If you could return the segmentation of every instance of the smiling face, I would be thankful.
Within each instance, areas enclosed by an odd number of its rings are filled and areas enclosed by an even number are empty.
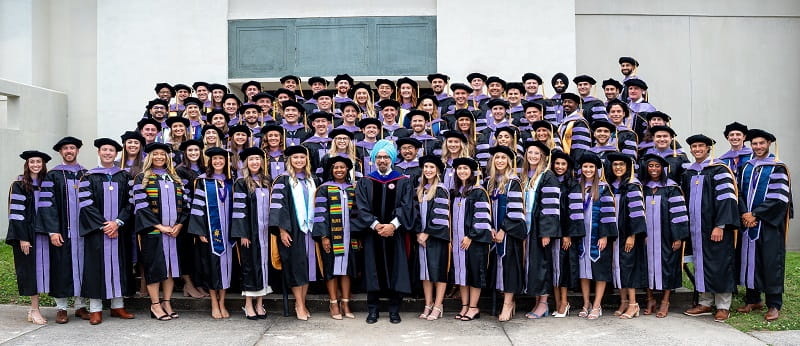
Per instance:
[[[453,92],[453,97],[455,101],[456,104],[462,106],[466,104],[468,100],[468,94],[466,90],[460,89],[458,89]]]
[[[42,170],[44,166],[44,163],[41,157],[32,157],[27,160],[27,165],[29,170],[31,174],[38,175]]]
[[[457,119],[457,124],[458,130],[459,130],[465,133],[468,131],[472,128],[472,120],[468,117],[461,117]]]
[[[569,167],[568,163],[565,159],[561,158],[557,158],[554,162],[553,167],[554,172],[559,176],[560,176],[564,175],[567,171]]]
[[[584,177],[586,180],[590,180],[594,179],[597,169],[597,168],[594,163],[586,162],[581,165],[581,172]]]
[[[300,172],[304,171],[307,163],[307,155],[302,153],[298,153],[291,155],[291,156],[289,160],[290,161],[290,165],[294,168],[295,172]]]
[[[577,104],[574,100],[570,99],[566,99],[562,101],[562,105],[565,113],[567,114],[571,114],[572,113],[576,110],[578,105]]]
[[[324,83],[320,82],[315,82],[311,84],[312,95],[313,94],[315,94],[325,89],[326,87],[326,85]]]
[[[609,119],[613,124],[618,125],[622,124],[625,115],[622,106],[620,105],[614,104],[609,110],[608,115]]]
[[[422,169],[422,173],[425,178],[429,181],[431,181],[438,173],[438,169],[435,164],[428,162],[427,162],[423,165]]]
[[[186,149],[184,153],[186,158],[192,163],[198,162],[200,158],[201,152],[201,148],[196,145],[191,145],[186,148]]]
[[[70,164],[75,164],[79,150],[76,145],[72,144],[66,144],[61,147],[59,151],[60,154],[64,163],[69,165]]]
[[[488,84],[488,92],[490,96],[490,97],[494,98],[501,97],[504,90],[504,89],[501,83],[497,82],[493,82]]]
[[[506,109],[504,106],[500,105],[496,105],[491,108],[491,110],[492,116],[495,121],[496,122],[500,122],[504,120],[506,116]]]
[[[621,161],[615,161],[611,164],[613,173],[617,178],[621,178],[625,176],[627,172],[627,166],[625,162]]]
[[[168,101],[171,99],[172,95],[171,90],[168,88],[164,87],[164,88],[159,89],[157,93],[159,99],[166,101]]]
[[[697,162],[701,162],[705,160],[708,156],[710,149],[705,143],[700,142],[696,142],[691,144],[690,149],[692,155],[696,160]]]
[[[594,132],[594,136],[596,141],[598,145],[603,145],[607,144],[611,136],[611,132],[608,128],[602,127],[598,127]]]
[[[332,98],[328,96],[320,96],[317,101],[318,109],[329,112],[331,110],[333,102],[332,103]]]
[[[141,144],[139,140],[135,139],[128,139],[124,142],[124,146],[126,153],[127,157],[134,157],[134,156],[139,154],[141,149]]]
[[[115,159],[117,155],[117,151],[115,147],[111,145],[102,145],[98,150],[98,155],[102,166],[108,166],[113,165]]]
[[[242,146],[246,143],[248,139],[248,135],[246,133],[242,132],[235,132],[233,136],[233,142],[238,146]]]
[[[446,139],[445,143],[446,151],[452,155],[458,155],[461,151],[462,142],[459,138],[451,137]]]
[[[634,66],[634,65],[628,62],[624,62],[620,64],[620,70],[623,75],[628,76],[632,73]]]
[[[535,132],[536,140],[544,142],[550,139],[551,136],[550,131],[543,127],[539,127],[541,128],[537,128]]]
[[[592,85],[588,82],[580,82],[578,83],[577,84],[577,89],[580,96],[583,97],[587,96],[590,94]]]
[[[511,104],[516,105],[520,103],[522,95],[518,89],[509,89],[507,92],[507,99]]]
[[[224,173],[225,164],[227,163],[226,157],[220,155],[216,155],[212,157],[211,158],[211,166],[213,167],[215,175],[216,174],[220,174]]]
[[[505,172],[505,171],[509,166],[509,162],[510,158],[504,153],[498,153],[494,154],[493,159],[494,168],[499,172]]]
[[[209,129],[205,131],[204,136],[204,140],[209,144],[217,144],[219,140],[218,134],[216,130],[212,129]]]
[[[414,91],[412,85],[407,83],[399,85],[399,90],[400,96],[404,99],[410,99]]]
[[[260,108],[262,113],[269,113],[272,109],[272,102],[269,98],[265,97],[258,99],[258,101],[256,101],[256,106],[257,104]]]
[[[657,161],[649,161],[646,165],[648,175],[652,181],[660,181],[663,170],[663,166]]]
[[[427,98],[420,103],[420,109],[430,114],[432,114],[436,108],[435,104],[431,99]]]
[[[429,83],[431,83],[431,87],[432,91],[436,94],[441,94],[444,90],[446,83],[443,79],[439,78],[435,78]]]
[[[542,120],[542,116],[541,112],[538,108],[534,107],[528,107],[525,111],[525,119],[529,122],[527,123],[531,124],[536,121]]]
[[[604,88],[604,94],[607,99],[607,100],[611,100],[616,99],[619,95],[619,89],[612,85],[606,85]]]
[[[247,157],[246,165],[251,175],[253,175],[258,174],[261,170],[263,166],[263,160],[261,156],[259,155],[251,155]]]
[[[300,113],[298,109],[293,106],[289,106],[291,107],[286,107],[283,112],[284,119],[287,123],[291,124],[295,124],[298,122]]]
[[[176,122],[171,126],[171,130],[174,136],[181,137],[185,135],[186,133],[186,127],[183,123],[179,122]]]
[[[141,135],[145,138],[147,143],[150,143],[154,141],[158,133],[158,130],[155,125],[149,124],[143,126],[140,132]]]
[[[245,121],[249,124],[254,125],[252,124],[257,124],[259,115],[259,111],[253,108],[249,108],[247,109],[246,109],[243,116]]]
[[[212,94],[213,102],[219,103],[221,102],[224,95],[224,91],[220,89],[215,89],[210,93]]]
[[[412,130],[416,133],[422,133],[426,130],[425,129],[426,122],[424,117],[419,115],[416,115],[412,117],[410,125]]]
[[[672,140],[672,137],[670,133],[666,131],[658,131],[654,134],[653,139],[655,148],[660,150],[664,150],[668,148]]]
[[[539,83],[534,79],[529,79],[524,82],[524,86],[527,94],[532,95],[534,95],[538,93]]]
[[[224,115],[220,114],[217,113],[212,116],[211,121],[212,125],[213,125],[218,128],[224,128],[224,126],[228,124],[227,123]]]
[[[469,179],[471,175],[472,177],[472,172],[468,165],[460,165],[456,167],[455,172],[459,180],[461,180],[462,184],[466,184],[467,179]]]
[[[561,79],[557,79],[553,85],[554,88],[557,93],[563,93],[566,89],[566,85],[565,81]]]
[[[166,115],[167,108],[164,106],[160,104],[156,104],[151,107],[149,112],[152,118],[156,120],[157,121],[161,122],[165,119]]]
[[[351,126],[355,125],[356,121],[357,121],[359,112],[356,108],[351,105],[350,106],[346,106],[342,111],[342,115],[343,123]]]
[[[643,89],[642,89],[638,86],[629,86],[628,89],[628,93],[629,99],[634,100],[638,100],[642,97],[643,93]]]
[[[156,149],[148,153],[151,157],[152,168],[161,169],[166,168],[167,158],[167,152],[162,149]]]
[[[234,115],[238,109],[239,105],[239,104],[236,100],[232,98],[229,98],[225,100],[223,104],[223,108],[226,114],[230,115]]]
[[[481,78],[473,78],[470,82],[471,87],[476,91],[481,91],[483,88],[485,83],[484,82]]]
[[[503,132],[498,132],[496,138],[496,144],[502,146],[513,147],[513,139],[509,133],[505,131],[501,131]]]
[[[359,104],[361,105],[365,105],[368,103],[369,99],[369,94],[367,90],[363,88],[360,88],[355,92],[354,97],[355,101]]]
[[[334,137],[333,142],[334,145],[337,150],[337,151],[344,152],[347,148],[351,140],[350,139],[347,135],[338,135]]]
[[[538,166],[542,159],[542,154],[541,149],[535,146],[531,146],[526,150],[525,155],[527,161],[531,167],[535,167]]]
[[[195,120],[199,119],[200,115],[200,109],[196,104],[192,103],[192,104],[187,105],[184,111],[183,115],[188,118],[191,119]]]
[[[288,79],[283,83],[283,87],[286,89],[293,91],[295,91],[297,87],[297,84],[295,80],[293,79]]]
[[[198,86],[195,91],[197,97],[200,101],[205,102],[208,100],[209,93],[208,89],[204,86]]]
[[[404,144],[399,148],[400,150],[400,154],[402,158],[406,161],[411,161],[415,159],[417,155],[417,148],[414,146],[410,144]]]
[[[351,87],[349,81],[345,80],[341,80],[335,84],[338,92],[340,95],[344,95],[348,93]]]
[[[375,157],[375,162],[377,167],[379,171],[384,172],[386,172],[390,170],[391,166],[391,157],[384,151],[380,151]]]
[[[761,158],[766,157],[769,153],[769,148],[772,143],[768,141],[762,137],[756,137],[751,140],[751,148],[756,157]]]
[[[327,133],[330,123],[327,118],[323,117],[318,117],[320,118],[317,118],[312,121],[312,125],[315,130],[315,134],[318,136],[323,136]]]
[[[731,146],[732,147],[738,148],[742,146],[745,139],[745,135],[742,131],[735,130],[731,131],[730,131],[726,137],[727,140]]]
[[[375,125],[371,124],[364,127],[364,133],[365,137],[372,140],[377,138],[379,132],[379,128]]]
[[[390,99],[394,91],[390,85],[388,84],[381,84],[377,89],[378,94],[381,99]]]
[[[393,107],[384,107],[381,111],[382,116],[383,115],[384,119],[384,123],[388,124],[392,124],[396,121],[397,109]]]
[[[337,162],[335,163],[334,163],[331,169],[331,173],[333,177],[334,180],[338,183],[344,182],[347,174],[348,173],[348,169],[346,164],[342,162]]]
[[[267,143],[269,147],[269,148],[274,150],[280,147],[281,133],[277,131],[270,131],[266,133]]]

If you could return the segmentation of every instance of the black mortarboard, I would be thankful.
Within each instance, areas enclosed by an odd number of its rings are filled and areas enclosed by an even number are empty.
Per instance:
[[[437,167],[438,173],[438,174],[442,175],[445,169],[445,166],[440,156],[429,154],[428,154],[419,158],[419,165],[422,169],[426,163],[430,163],[435,165]]]
[[[497,153],[503,153],[507,155],[512,161],[513,162],[516,158],[516,152],[508,147],[504,146],[497,145],[492,147],[488,150],[489,154],[493,156]]]
[[[241,90],[243,95],[249,86],[254,86],[260,91],[262,90],[260,82],[252,80],[242,84],[240,91]]]
[[[200,81],[192,83],[192,87],[195,91],[200,87],[204,87],[208,90],[210,90],[210,84],[206,82]]]
[[[733,131],[739,131],[746,135],[747,135],[748,131],[748,127],[746,125],[736,122],[734,122],[727,125],[726,126],[724,132],[724,136],[727,137],[730,132]]]
[[[248,126],[244,125],[235,125],[228,128],[228,134],[230,138],[233,138],[234,134],[237,133],[243,133],[247,135],[249,138],[252,134],[252,131]]]
[[[224,140],[225,136],[224,132],[219,128],[213,125],[208,124],[203,127],[201,132],[203,136],[204,137],[205,137],[205,133],[209,130],[213,130],[217,132],[218,137],[220,140]]]
[[[296,93],[291,90],[284,88],[278,88],[275,92],[275,96],[278,97],[283,94],[287,95],[290,99],[294,99],[296,95]]]
[[[238,108],[237,113],[243,115],[247,109],[253,109],[257,111],[259,114],[261,111],[261,107],[257,105],[252,103],[248,103],[243,105]]]
[[[451,92],[452,91],[460,90],[464,90],[468,93],[470,93],[474,92],[474,89],[467,85],[462,83],[454,83],[450,85]]]
[[[646,120],[649,121],[653,118],[660,118],[667,122],[671,121],[671,117],[667,114],[660,111],[655,111],[651,112],[647,112],[645,116]]]
[[[617,161],[621,161],[625,162],[629,165],[632,165],[632,161],[634,158],[633,156],[619,152],[609,152],[605,157],[609,163],[612,163]]]
[[[193,140],[189,140],[182,142],[179,146],[179,150],[183,152],[187,150],[189,146],[196,146],[202,150],[203,146],[203,143],[198,140],[197,140],[191,139]]]
[[[220,90],[224,92],[222,93],[228,93],[228,88],[224,85],[216,83],[212,84],[210,84],[209,89],[209,91]]]
[[[654,135],[658,132],[661,131],[665,131],[669,133],[672,137],[676,137],[676,132],[670,127],[661,125],[659,126],[654,126],[649,129],[650,133]]]
[[[642,161],[645,167],[646,167],[647,163],[654,161],[658,162],[662,167],[663,168],[669,167],[669,163],[664,158],[659,155],[658,155],[652,153],[648,154],[647,154],[642,157]]]
[[[599,128],[605,128],[609,130],[612,134],[617,131],[616,125],[606,120],[597,120],[592,123],[591,127],[593,132],[597,130]]]
[[[282,106],[284,110],[288,107],[293,107],[297,109],[301,114],[305,114],[305,109],[301,104],[296,101],[292,99],[282,102]]]
[[[514,89],[518,90],[520,93],[524,95],[525,93],[525,88],[523,84],[518,82],[510,82],[512,83],[507,83],[506,87],[506,91]]]
[[[632,86],[636,86],[644,90],[647,90],[648,88],[647,84],[642,80],[638,78],[631,78],[625,82],[625,86],[628,87]]]
[[[332,169],[335,164],[339,162],[344,163],[346,166],[348,171],[353,169],[353,161],[346,157],[337,155],[328,158],[326,162],[326,167],[325,165],[324,170],[327,176],[331,179]]]
[[[413,146],[418,149],[422,147],[422,142],[414,138],[408,137],[404,137],[396,140],[396,145],[399,150],[403,145],[404,145],[408,144]]]
[[[307,121],[310,123],[317,119],[322,118],[323,118],[329,121],[327,122],[332,122],[334,117],[331,113],[323,111],[318,111],[313,113],[308,116]]]
[[[468,74],[466,78],[469,83],[471,83],[473,79],[478,78],[485,82],[486,81],[488,77],[485,75],[481,73],[475,72]]]
[[[763,138],[770,142],[774,142],[776,141],[776,137],[772,134],[763,130],[759,129],[750,129],[747,133],[747,141],[751,141],[756,138]]]
[[[150,124],[156,127],[156,129],[161,129],[161,124],[157,121],[151,118],[143,118],[137,122],[137,130],[140,131],[142,130],[144,126]]]
[[[225,110],[221,109],[214,109],[209,113],[207,114],[207,118],[210,123],[214,116],[215,115],[219,114],[224,116],[225,122],[226,124],[229,123],[230,119],[228,114],[223,111]]]
[[[550,155],[551,165],[554,164],[557,159],[562,159],[566,161],[568,165],[569,169],[567,170],[569,173],[570,169],[574,167],[574,162],[570,155],[560,150],[552,150]]]
[[[525,102],[523,105],[523,111],[527,110],[528,108],[533,107],[537,108],[539,111],[544,112],[544,106],[542,103],[536,102]]]
[[[389,85],[393,90],[396,89],[396,86],[394,82],[388,79],[376,79],[375,83],[374,83],[376,87],[379,87],[381,85]]]
[[[42,159],[42,160],[45,164],[51,160],[51,156],[45,153],[35,150],[29,150],[22,152],[19,156],[19,157],[26,161],[31,158],[37,157]]]
[[[243,104],[242,103],[240,99],[234,94],[225,94],[222,98],[222,103],[226,103],[224,102],[229,99],[234,99],[237,103],[239,105]]]
[[[580,104],[580,100],[581,100],[579,96],[573,93],[569,92],[566,92],[561,94],[561,99],[564,100],[571,100],[575,102],[576,104]]]
[[[618,81],[612,78],[610,78],[606,80],[603,80],[602,85],[603,88],[610,85],[613,86],[619,90],[622,90],[623,87],[621,83]]]
[[[602,161],[598,155],[592,152],[587,151],[582,154],[581,155],[578,159],[578,165],[581,166],[585,163],[593,163],[599,171],[599,169],[603,167],[603,165]]]
[[[357,112],[361,112],[361,109],[355,102],[351,101],[346,101],[337,104],[338,108],[343,111],[347,107],[354,107]]]
[[[155,150],[163,150],[168,153],[172,153],[172,147],[169,145],[164,143],[154,142],[147,145],[146,144],[145,150],[144,148],[145,153],[150,153]]]
[[[487,105],[490,109],[496,106],[502,106],[507,109],[509,108],[509,103],[506,101],[500,98],[495,98],[497,99],[492,99],[487,102]]]
[[[455,111],[454,116],[457,120],[465,117],[470,118],[474,123],[475,119],[475,115],[472,112],[467,109],[460,109]]]
[[[335,91],[331,90],[321,90],[313,95],[312,98],[316,100],[317,100],[321,97],[327,97],[325,96],[332,98],[334,97]]]
[[[188,97],[182,102],[184,102],[184,106],[189,106],[187,105],[193,104],[197,105],[199,108],[203,108],[204,104],[204,103],[197,98],[195,97]]]
[[[177,122],[184,124],[185,127],[188,128],[190,127],[190,122],[188,118],[179,117],[175,116],[177,117],[171,117],[166,120],[166,125],[170,128],[174,125],[172,124],[179,123]]]
[[[523,83],[527,81],[528,80],[533,79],[537,81],[537,83],[541,85],[542,84],[542,80],[540,76],[534,73],[530,73],[530,72],[522,75],[521,79]]]
[[[418,83],[415,81],[407,77],[404,77],[397,80],[397,84],[398,88],[403,84],[410,84],[416,91],[418,88]]]
[[[321,83],[325,86],[329,86],[329,82],[324,78],[319,76],[316,76],[309,78],[308,81],[307,81],[309,85],[313,85],[315,83]]]
[[[417,105],[420,105],[424,99],[430,99],[434,104],[434,105],[438,107],[440,104],[439,100],[438,99],[435,95],[430,94],[426,94],[420,96],[417,101]]]
[[[261,149],[257,147],[250,147],[245,149],[244,149],[240,152],[238,156],[240,161],[246,161],[249,156],[257,155],[263,159],[264,155],[264,151]]]
[[[167,101],[157,98],[148,102],[146,108],[148,111],[155,105],[161,105],[165,107],[165,108],[169,107],[169,105]]]
[[[341,135],[345,135],[352,140],[354,137],[354,133],[342,128],[332,129],[328,134],[328,138],[334,139],[337,136]]]
[[[527,152],[528,147],[534,146],[538,148],[542,152],[544,156],[549,156],[551,151],[543,142],[537,141],[527,141],[523,144],[524,152]]]
[[[97,138],[99,139],[95,139],[93,143],[95,147],[99,149],[104,145],[110,145],[115,148],[116,151],[120,151],[124,148],[118,142],[110,138]]]
[[[471,158],[465,157],[461,157],[459,158],[455,158],[452,162],[452,166],[453,168],[457,168],[458,166],[465,165],[469,167],[471,171],[478,171],[479,163],[475,160]]]
[[[294,75],[287,75],[280,78],[280,83],[284,83],[288,80],[294,80],[296,84],[300,85],[301,81],[302,80],[298,77]]]
[[[492,83],[499,83],[505,90],[507,82],[504,80],[499,77],[496,76],[492,76],[487,78],[485,83],[486,83],[487,86]]]
[[[348,81],[351,85],[355,82],[354,81],[352,77],[347,74],[338,74],[334,79],[334,83],[338,84],[339,81],[344,80]]]
[[[620,57],[618,61],[619,64],[625,63],[629,63],[635,66],[636,67],[640,66],[639,65],[638,61],[632,57]]]
[[[624,114],[624,118],[629,116],[629,108],[627,104],[623,101],[619,99],[613,99],[608,102],[606,109],[607,113],[610,111],[611,107],[615,105],[619,105],[623,110]]]
[[[494,134],[493,134],[496,139],[500,133],[504,132],[508,133],[512,138],[519,138],[518,130],[514,127],[508,126],[503,126],[495,129]]]
[[[361,120],[360,120],[358,124],[358,126],[362,129],[369,125],[375,125],[378,127],[379,131],[382,127],[381,121],[376,118],[365,118]]]
[[[192,92],[192,88],[187,85],[183,84],[177,84],[173,87],[175,91],[181,90],[185,90],[189,92],[190,93]]]
[[[223,156],[227,158],[230,158],[231,153],[228,151],[222,148],[218,147],[212,147],[205,150],[205,155],[210,158],[216,156]]]
[[[448,82],[450,78],[446,75],[441,73],[434,73],[428,75],[427,78],[428,81],[431,82],[435,79],[441,79],[446,83]]]
[[[702,134],[697,134],[691,136],[687,138],[686,142],[691,146],[693,143],[697,143],[700,142],[705,144],[708,146],[712,146],[716,143],[713,139]]]
[[[352,95],[355,95],[355,91],[359,89],[364,89],[369,93],[367,94],[371,94],[372,90],[370,86],[369,85],[362,82],[359,82],[351,87],[350,93],[352,93]]]
[[[139,141],[140,145],[140,146],[145,144],[146,142],[145,138],[138,132],[134,131],[127,131],[123,134],[120,136],[123,145],[127,140],[132,139]]]
[[[587,75],[580,75],[573,78],[573,82],[577,84],[583,82],[587,82],[591,84],[591,85],[595,85],[596,84],[596,80],[592,77]]]
[[[410,111],[405,115],[410,119],[411,119],[415,116],[422,116],[425,120],[426,122],[431,120],[430,119],[430,115],[427,111],[420,110],[415,109]]]
[[[273,102],[275,100],[275,96],[267,92],[262,92],[255,94],[251,99],[252,103],[253,101],[254,103],[263,98],[266,98],[270,100],[270,102]]]
[[[278,132],[279,132],[282,136],[284,132],[284,128],[282,126],[275,124],[271,124],[269,125],[263,126],[260,131],[261,133],[265,135],[269,132],[273,131]]]
[[[391,99],[387,99],[379,102],[378,105],[381,109],[388,107],[392,107],[398,110],[399,110],[401,106],[399,102],[395,100]]]
[[[532,130],[535,131],[540,128],[544,128],[548,129],[551,133],[556,131],[555,130],[555,124],[554,126],[551,122],[544,120],[539,120],[534,122],[530,125]]]
[[[291,146],[285,149],[284,154],[284,156],[288,158],[289,157],[295,154],[303,154],[307,155],[309,154],[308,150],[305,146],[299,145],[294,145],[296,146]]]
[[[158,94],[160,90],[165,88],[169,89],[170,92],[173,97],[175,96],[175,89],[168,83],[163,82],[161,83],[157,83],[155,86],[154,90],[156,94]]]

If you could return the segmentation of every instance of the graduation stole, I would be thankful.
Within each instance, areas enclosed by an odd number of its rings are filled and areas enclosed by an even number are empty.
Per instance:
[[[542,177],[545,174],[541,173],[536,176],[534,180],[531,180],[525,194],[526,208],[526,214],[525,212],[527,227],[526,231],[529,233],[532,227],[533,221],[533,212],[535,208],[536,198],[536,193]]]
[[[219,256],[223,255],[225,251],[225,247],[220,216],[220,204],[225,203],[225,199],[228,194],[228,184],[224,183],[222,188],[224,192],[221,198],[217,190],[218,190],[217,181],[214,179],[205,179],[205,183],[207,200],[207,215],[209,226],[210,239],[212,247],[211,249],[213,254]],[[211,194],[213,191],[213,197]]]
[[[490,197],[493,200],[497,201],[497,211],[494,215],[498,216],[497,217],[495,229],[500,229],[505,217],[507,213],[508,194],[511,184],[510,180],[506,187],[504,195],[499,193],[498,194],[499,188],[494,191]],[[504,255],[506,242],[504,237],[503,241],[499,244],[496,245],[496,252],[498,256],[502,258]]]
[[[775,167],[774,165],[767,165],[757,166],[749,162],[745,164],[742,178],[744,187],[747,188],[747,202],[748,211],[751,211],[762,203],[765,199],[771,175]],[[758,227],[752,228],[745,228],[747,234],[752,241],[758,239],[760,232],[760,222]],[[755,178],[753,177],[754,173],[758,175]],[[756,168],[761,168],[757,171],[756,173]],[[770,157],[773,157],[770,153]]]
[[[344,234],[343,216],[345,211],[339,193],[344,192],[347,197],[346,207],[348,213],[352,208],[355,197],[355,191],[352,186],[348,187],[343,191],[337,186],[328,185],[327,190],[329,198],[329,211],[331,222],[331,237],[333,252],[335,256],[340,256],[345,254]],[[351,245],[357,246],[351,239]]]

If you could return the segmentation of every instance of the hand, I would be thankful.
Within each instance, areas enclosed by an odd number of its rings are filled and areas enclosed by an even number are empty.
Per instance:
[[[172,230],[170,227],[159,224],[154,227],[158,230],[158,231],[165,234],[168,234],[173,231]]]
[[[711,240],[715,242],[719,242],[723,240],[724,233],[722,228],[716,227],[712,230],[711,236]]]
[[[178,224],[172,227],[171,226],[171,230],[170,234],[173,238],[177,237],[181,230],[182,230],[183,224]]]
[[[496,242],[497,231],[495,229],[491,229],[490,231],[492,240],[494,242]]]
[[[498,231],[495,236],[495,242],[500,243],[504,240],[505,235],[505,231],[501,229],[501,230]]]
[[[242,247],[249,248],[251,243],[249,239],[247,238],[240,238],[240,243]]]
[[[681,248],[682,244],[682,242],[681,240],[677,240],[673,242],[672,246],[672,250],[675,251],[676,251]]]
[[[109,236],[111,239],[111,234],[117,232],[119,227],[119,225],[115,222],[117,221],[107,221],[103,223],[104,225],[102,229],[104,233],[105,234]]]
[[[548,246],[551,240],[550,237],[544,237],[541,239],[542,247],[544,247]]]
[[[281,229],[280,232],[280,237],[282,242],[285,247],[291,247],[292,239],[287,230]]]
[[[50,240],[52,245],[58,247],[64,246],[63,245],[63,239],[60,233],[55,233],[50,235]]]
[[[427,233],[418,233],[417,236],[417,241],[421,246],[426,247],[426,242],[429,236]]]
[[[625,246],[624,248],[625,252],[631,252],[634,246],[635,242],[635,238],[634,236],[630,236],[626,238]]]
[[[30,255],[29,254],[31,246],[31,243],[27,241],[20,241],[19,243],[21,251],[26,255]]]
[[[460,246],[461,249],[463,250],[467,250],[471,244],[471,240],[470,238],[465,236],[462,240]]]
[[[389,236],[393,236],[396,229],[396,228],[393,224],[389,223],[387,224],[385,224],[383,228],[385,233],[388,233],[387,237]]]
[[[602,237],[598,239],[598,249],[602,252],[605,248],[607,244],[607,237]]]
[[[752,228],[757,226],[757,220],[753,214],[751,213],[753,212],[749,212],[742,215],[742,222],[745,227]]]
[[[571,237],[562,237],[562,249],[565,251],[567,251],[571,245]]]
[[[208,243],[208,241],[207,237],[203,236],[199,236],[200,241],[203,243]]]
[[[321,241],[322,241],[323,251],[324,249],[325,253],[330,253],[331,251],[331,243],[330,238],[327,237],[323,237]]]

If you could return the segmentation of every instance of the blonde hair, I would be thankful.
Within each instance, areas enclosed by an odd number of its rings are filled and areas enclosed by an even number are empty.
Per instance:
[[[549,166],[549,156],[546,156],[539,148],[535,148],[541,152],[541,158],[538,164],[535,168],[534,175],[530,178],[528,173],[532,168],[529,163],[527,159],[527,149],[523,161],[523,174],[522,178],[523,182],[523,186],[527,186],[533,182],[538,176],[543,174],[547,170]]]
[[[420,178],[421,180],[418,187],[416,192],[417,198],[419,202],[432,200],[435,196],[437,187],[439,186],[440,181],[439,174],[443,173],[438,171],[438,166],[437,169],[437,173],[430,181],[422,174]],[[429,187],[426,191],[425,186],[427,184],[429,184]]]
[[[247,166],[246,159],[244,163],[246,165],[242,171],[242,178],[240,178],[244,180],[249,192],[254,192],[256,188],[260,187],[264,187],[269,188],[269,182],[270,178],[268,170],[264,170],[266,163],[263,156],[259,155],[250,155],[252,156],[258,156],[262,161],[262,166],[255,175],[252,174]],[[258,181],[252,178],[254,177],[258,177]],[[247,157],[248,160],[250,156]]]
[[[297,172],[293,166],[290,161],[292,155],[286,158],[286,171],[289,176],[292,183],[296,185],[298,183],[298,179],[296,177]],[[303,154],[306,158],[306,163],[303,172],[305,175],[307,180],[313,182],[311,170],[311,166],[309,160],[309,155]]]
[[[356,157],[356,149],[355,145],[352,140],[348,138],[348,143],[346,148],[344,154],[348,155],[348,157],[352,162]],[[327,153],[329,157],[340,156],[338,155],[342,153],[337,150],[335,143],[331,143],[330,148]],[[336,140],[334,138],[332,141]]]
[[[446,163],[450,159],[465,157],[470,157],[474,156],[471,151],[469,146],[459,139],[459,142],[461,149],[457,156],[453,157],[450,156],[450,151],[447,149],[446,144],[448,138],[446,138],[443,144],[442,153],[441,157],[442,161]]]
[[[355,99],[355,93],[353,99],[353,103],[358,107],[357,112],[358,110],[358,120],[363,119],[362,114],[365,114],[369,117],[374,118],[376,117],[376,113],[372,95],[372,91],[371,90],[367,92],[367,101],[365,106],[366,112],[362,113],[361,105]]]
[[[152,171],[152,159],[153,155],[147,155],[145,158],[143,167],[142,171],[143,171],[142,187],[146,187],[148,183],[149,177],[154,174]],[[177,173],[173,165],[172,159],[169,152],[165,152],[166,159],[165,168],[168,175],[172,178],[173,182],[180,182],[182,181],[180,177]],[[155,150],[161,150],[160,148]]]
[[[440,114],[439,113],[438,108],[435,103],[433,103],[434,107],[433,106],[433,110],[430,114],[430,117],[431,121],[440,118]],[[422,107],[422,103],[420,102],[416,107],[417,110],[423,110]]]
[[[504,153],[497,153],[492,156],[487,166],[487,173],[488,177],[487,191],[493,191],[496,187],[499,193],[505,193],[506,186],[514,176],[514,170],[512,167],[512,161],[513,159]],[[501,173],[499,181],[497,178],[498,171],[495,167],[494,161],[498,154],[502,154],[508,157],[508,167]]]

